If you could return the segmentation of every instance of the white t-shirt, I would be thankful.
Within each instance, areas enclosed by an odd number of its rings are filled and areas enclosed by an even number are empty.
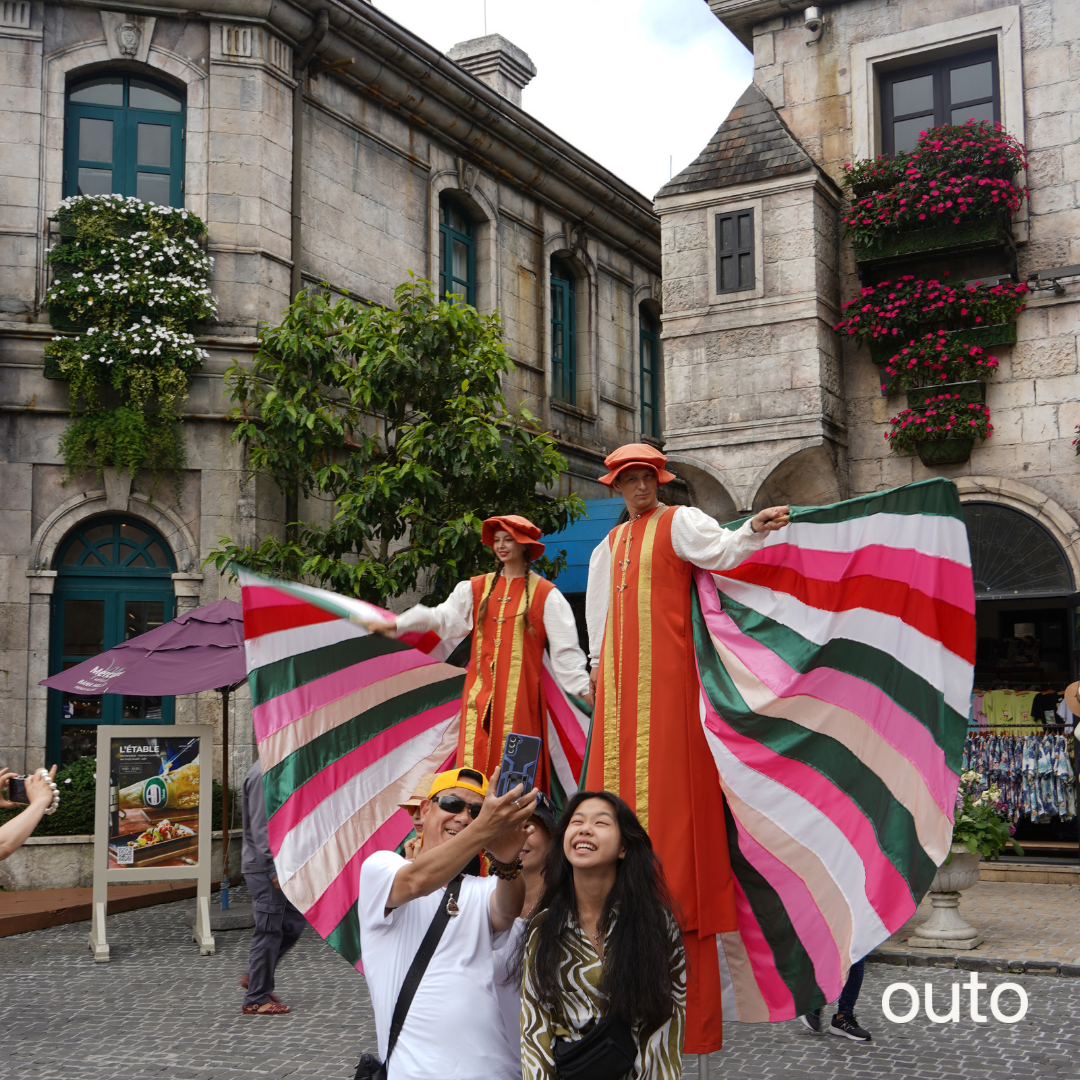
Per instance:
[[[527,919],[518,918],[507,933],[498,936],[494,954],[495,989],[503,1019],[507,1040],[517,1060],[517,1076],[521,1076],[521,991],[520,980],[507,983],[508,969],[527,925]]]
[[[422,979],[390,1059],[387,1080],[513,1080],[521,1074],[518,1058],[507,1041],[494,983],[493,945],[495,936],[490,919],[490,900],[498,879],[465,876],[457,902],[461,914],[451,918]],[[445,902],[445,889],[411,901],[386,914],[385,907],[396,873],[408,863],[394,852],[384,851],[371,855],[361,866],[358,905],[363,961],[377,1028],[379,1056],[384,1059],[395,1005],[406,974],[439,905]]]

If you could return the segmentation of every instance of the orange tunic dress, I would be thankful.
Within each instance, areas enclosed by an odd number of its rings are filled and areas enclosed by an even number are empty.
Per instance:
[[[544,728],[546,711],[541,683],[545,642],[544,607],[554,585],[533,572],[529,572],[529,607],[525,610],[525,578],[498,578],[490,594],[485,618],[478,624],[476,615],[494,577],[493,573],[472,578],[474,624],[470,659],[463,692],[457,766],[476,768],[488,777],[500,763],[505,735],[510,731],[541,738],[544,748],[536,779],[541,791],[550,791],[550,764]],[[526,624],[532,627],[532,633],[526,632]]]
[[[596,700],[583,788],[616,792],[636,811],[662,863],[667,883],[679,906],[689,972],[685,1053],[709,1053],[722,1047],[721,990],[716,935],[736,929],[735,895],[724,821],[724,805],[716,767],[701,726],[691,616],[692,565],[675,554],[670,536],[675,509],[662,505],[612,530],[608,538],[611,554],[610,600],[600,662]]]

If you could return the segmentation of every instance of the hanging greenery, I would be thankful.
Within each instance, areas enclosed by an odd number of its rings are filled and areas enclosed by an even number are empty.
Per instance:
[[[212,261],[200,245],[206,229],[201,220],[185,210],[161,206],[118,195],[71,196],[56,209],[62,240],[47,256],[55,278],[45,298],[54,325],[74,332],[54,338],[45,349],[46,365],[70,384],[73,420],[59,441],[67,479],[86,469],[94,469],[100,478],[107,467],[149,470],[155,478],[171,472],[178,487],[185,458],[179,414],[187,397],[190,373],[209,356],[195,344],[192,327],[213,318],[217,305],[208,285]]]

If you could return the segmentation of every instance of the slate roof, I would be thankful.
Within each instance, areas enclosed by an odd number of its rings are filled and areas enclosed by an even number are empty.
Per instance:
[[[756,84],[751,83],[705,148],[692,163],[659,190],[656,197],[720,188],[815,168],[814,162],[784,123],[770,102]]]

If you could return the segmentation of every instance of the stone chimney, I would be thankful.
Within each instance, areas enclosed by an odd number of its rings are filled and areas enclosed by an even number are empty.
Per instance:
[[[537,73],[536,67],[525,52],[500,35],[492,34],[460,43],[451,48],[447,54],[449,58],[516,106],[521,107],[521,91]]]

